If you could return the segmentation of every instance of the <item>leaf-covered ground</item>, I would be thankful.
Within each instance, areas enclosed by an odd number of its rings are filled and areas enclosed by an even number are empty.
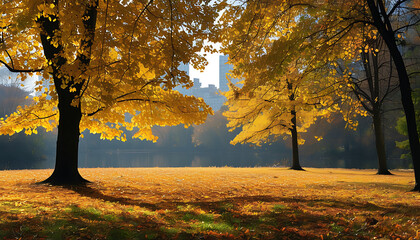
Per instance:
[[[413,171],[393,171],[393,176],[379,176],[372,170],[312,169],[305,171],[294,171],[281,168],[146,168],[116,169],[81,169],[82,176],[94,182],[85,187],[60,187],[35,184],[51,175],[51,170],[0,171],[0,239],[399,239],[420,239],[420,193],[408,192],[414,183]]]

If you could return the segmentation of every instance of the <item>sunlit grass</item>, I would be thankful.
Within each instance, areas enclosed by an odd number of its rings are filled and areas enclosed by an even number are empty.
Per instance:
[[[374,170],[314,169],[303,172],[277,168],[147,168],[141,169],[81,169],[81,175],[94,182],[85,187],[60,187],[34,184],[49,176],[51,170],[0,171],[0,239],[171,239],[370,239],[374,238],[395,239],[420,239],[420,194],[407,191],[413,186],[414,175],[412,171],[393,171],[393,176],[376,176]]]

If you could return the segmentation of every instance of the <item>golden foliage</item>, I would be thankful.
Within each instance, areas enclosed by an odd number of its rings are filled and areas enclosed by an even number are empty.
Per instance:
[[[354,59],[348,50],[352,48],[352,36],[341,34],[335,35],[344,26],[344,22],[333,29],[328,28],[330,23],[337,21],[339,14],[328,17],[323,17],[324,3],[307,1],[286,1],[264,2],[251,1],[244,5],[230,5],[221,19],[224,29],[221,39],[224,53],[230,55],[230,61],[234,66],[232,77],[242,80],[243,86],[232,86],[227,94],[229,110],[226,114],[231,128],[243,127],[241,132],[231,143],[246,142],[260,144],[264,142],[275,140],[282,135],[289,134],[292,126],[292,112],[296,112],[298,132],[303,132],[319,118],[328,117],[330,113],[340,110],[336,101],[340,92],[334,90],[339,86],[343,85],[343,77],[333,72],[334,68],[331,64],[338,59]],[[331,47],[332,43],[344,36],[342,45]],[[303,143],[304,139],[300,138],[298,142]]]
[[[134,136],[142,139],[155,140],[150,130],[152,125],[172,125],[183,124],[188,125],[202,123],[212,111],[202,100],[180,94],[172,89],[178,85],[189,87],[191,83],[185,72],[178,70],[179,64],[191,62],[196,68],[202,69],[206,62],[203,56],[197,53],[203,48],[205,39],[213,39],[214,20],[217,16],[217,9],[204,1],[62,1],[52,3],[39,0],[26,0],[22,1],[5,1],[0,8],[0,26],[1,31],[0,60],[14,69],[44,69],[38,73],[42,78],[34,84],[39,95],[31,106],[23,106],[5,120],[0,122],[0,134],[10,134],[24,130],[28,134],[35,133],[38,126],[50,130],[58,125],[58,90],[73,96],[72,106],[82,108],[81,131],[89,130],[93,133],[101,133],[101,138],[125,140],[122,129],[137,130]],[[91,16],[87,14],[89,9],[97,11],[96,23],[92,31],[87,28]],[[49,57],[43,50],[60,52]],[[60,24],[54,32],[48,33],[56,24]],[[21,79],[33,73],[21,73]],[[206,49],[212,51],[211,46]]]
[[[333,112],[341,112],[349,129],[356,129],[358,123],[355,119],[358,115],[366,116],[367,112],[362,107],[361,101],[351,94],[354,87],[352,80],[353,72],[351,64],[360,60],[360,52],[376,53],[380,50],[367,47],[367,40],[376,38],[377,32],[372,25],[364,24],[370,20],[365,1],[280,1],[247,1],[242,4],[236,2],[228,6],[219,23],[223,26],[220,38],[222,44],[222,51],[230,56],[229,60],[234,67],[230,77],[242,80],[238,86],[231,86],[230,91],[226,94],[230,108],[226,115],[230,121],[229,126],[233,128],[242,127],[242,131],[232,143],[243,142],[260,143],[277,139],[281,135],[288,134],[291,124],[291,112],[296,110],[298,131],[304,131],[318,118],[327,118]]]

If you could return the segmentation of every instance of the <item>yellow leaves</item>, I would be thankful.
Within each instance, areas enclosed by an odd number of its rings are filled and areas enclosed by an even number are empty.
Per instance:
[[[4,183],[0,191],[0,209],[4,217],[2,223],[9,225],[16,221],[25,221],[25,228],[32,233],[47,237],[41,227],[57,220],[68,222],[64,226],[59,225],[69,238],[79,238],[85,233],[90,233],[86,238],[106,239],[116,232],[112,230],[117,228],[127,232],[152,232],[154,238],[170,238],[175,235],[161,235],[164,230],[177,229],[181,232],[188,232],[197,236],[209,236],[213,239],[251,239],[260,236],[274,240],[281,234],[286,237],[317,238],[323,233],[325,239],[339,239],[345,236],[357,236],[361,238],[370,238],[384,236],[407,238],[419,235],[416,223],[419,219],[415,207],[419,200],[418,194],[407,192],[404,187],[412,184],[412,172],[395,170],[398,178],[380,177],[372,170],[324,169],[309,168],[306,172],[288,170],[284,168],[223,168],[94,168],[80,169],[81,174],[94,182],[88,191],[81,190],[85,197],[69,189],[34,183],[43,180],[51,174],[52,170],[33,170],[1,171],[0,181]],[[384,209],[393,209],[384,216],[383,211],[372,211],[372,205],[379,205]],[[368,217],[380,221],[375,226],[365,227]],[[4,233],[12,235],[16,233],[15,229],[3,229]],[[97,193],[108,197],[106,201],[95,197]],[[248,224],[251,219],[261,219],[251,226]],[[323,221],[313,221],[314,216],[322,216]],[[293,223],[279,226],[279,220]],[[348,206],[344,212],[339,206]],[[71,226],[79,230],[74,232]],[[395,208],[395,204],[403,207]],[[400,216],[407,216],[403,220]]]
[[[202,99],[198,99],[190,96],[184,96],[175,91],[165,90],[157,86],[148,85],[141,90],[143,91],[134,92],[118,99],[108,106],[94,104],[89,101],[83,103],[86,112],[93,112],[99,108],[104,108],[92,117],[84,116],[81,123],[81,131],[88,130],[92,133],[101,133],[101,139],[117,139],[125,142],[126,138],[122,130],[124,128],[130,131],[135,130],[134,138],[138,138],[144,140],[156,141],[157,137],[153,135],[151,129],[153,125],[166,126],[184,124],[185,126],[202,123],[211,111]],[[112,100],[115,97],[110,96]]]
[[[142,140],[149,140],[155,142],[158,140],[158,137],[153,135],[151,128],[142,128],[144,129],[139,129],[133,136],[133,138],[138,138]]]
[[[0,134],[7,134],[11,135],[16,132],[20,132],[23,131],[27,134],[37,134],[37,127],[43,127],[48,131],[52,131],[56,126],[58,119],[58,115],[56,112],[56,106],[52,100],[48,101],[45,93],[44,95],[33,97],[34,103],[31,105],[17,108],[15,113],[12,114],[2,121],[0,129]]]
[[[151,70],[145,67],[144,66],[142,63],[139,63],[139,70],[138,70],[136,75],[134,75],[138,78],[149,79],[147,80],[152,79],[156,77],[155,73]]]
[[[324,138],[321,136],[314,136],[314,138],[318,141],[320,141]]]
[[[37,134],[38,133],[36,129],[27,129],[24,131],[26,135]]]
[[[307,65],[316,61],[311,54],[302,54],[289,59],[286,65],[279,66],[277,53],[270,56],[268,52],[267,56],[262,56],[247,64],[243,62],[238,63],[236,71],[243,77],[244,86],[240,89],[233,88],[226,94],[229,110],[223,114],[229,119],[228,127],[232,129],[242,127],[241,131],[231,143],[250,143],[258,145],[270,141],[276,141],[279,137],[291,134],[292,120],[292,111],[297,112],[297,126],[298,132],[304,132],[319,118],[328,117],[331,112],[338,110],[331,106],[332,98],[331,94],[322,94],[323,90],[328,89],[336,81],[335,77],[325,77],[330,72],[334,74],[330,67],[317,69],[316,66]],[[303,144],[305,139],[299,138],[299,143]],[[338,63],[332,62],[332,67]],[[352,74],[348,70],[347,75]]]
[[[4,45],[18,69],[44,69],[41,73],[44,82],[37,83],[35,87],[38,96],[34,98],[34,105],[23,107],[4,121],[1,132],[6,134],[24,130],[30,135],[38,126],[51,130],[58,124],[57,106],[58,98],[56,88],[74,95],[80,87],[84,95],[80,98],[75,95],[71,106],[82,106],[83,117],[80,130],[90,130],[95,133],[101,133],[102,139],[112,139],[127,140],[122,129],[139,129],[135,137],[156,141],[150,129],[154,125],[164,126],[182,124],[186,126],[202,123],[212,111],[202,100],[182,95],[170,90],[181,82],[185,84],[187,77],[174,70],[180,63],[192,62],[198,66],[204,66],[206,61],[199,53],[205,39],[215,38],[212,36],[217,10],[200,1],[175,1],[173,6],[178,11],[173,11],[164,3],[152,4],[143,17],[148,20],[139,25],[139,21],[135,19],[144,8],[144,3],[137,1],[117,1],[98,5],[98,15],[94,30],[95,36],[94,41],[90,42],[92,33],[84,29],[83,21],[92,20],[89,16],[84,16],[86,4],[82,4],[78,1],[64,1],[59,5],[49,2],[23,0],[7,2],[7,7],[2,4],[2,22],[15,26],[16,19],[22,22],[21,27],[16,29],[1,28],[7,41]],[[52,56],[44,56],[40,35],[61,52]],[[43,21],[52,25],[59,18],[59,28],[52,31],[41,31]],[[177,14],[170,23],[166,17],[171,14]],[[157,18],[152,14],[158,12],[162,17]],[[45,84],[50,84],[49,89],[45,89]],[[215,51],[210,47],[205,48],[209,51]]]
[[[119,53],[115,50],[117,49],[111,48],[109,51],[109,55],[111,60],[115,60],[114,61],[119,59]],[[79,44],[77,42],[76,41],[75,45]]]

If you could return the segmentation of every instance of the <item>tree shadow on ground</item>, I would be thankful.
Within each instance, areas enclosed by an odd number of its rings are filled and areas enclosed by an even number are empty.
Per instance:
[[[118,203],[124,205],[131,205],[149,209],[155,211],[161,209],[161,207],[160,207],[155,204],[140,202],[136,200],[124,197],[118,196],[112,196],[103,194],[101,191],[93,187],[90,187],[88,183],[87,185],[75,186],[64,186],[65,189],[71,190],[81,195],[82,196],[114,203]]]
[[[70,186],[64,188],[74,191],[82,196],[125,205],[131,205],[149,209],[153,211],[169,209],[170,210],[176,210],[177,206],[187,204],[196,206],[208,211],[213,211],[217,210],[219,206],[229,202],[232,203],[242,203],[259,202],[274,203],[281,202],[287,204],[297,204],[301,203],[305,205],[315,205],[319,207],[337,208],[344,210],[354,210],[376,212],[388,212],[399,213],[411,216],[418,216],[420,212],[420,206],[411,206],[400,204],[392,204],[386,207],[375,204],[371,202],[348,199],[349,200],[339,200],[331,198],[319,199],[310,199],[303,197],[279,197],[268,195],[257,195],[236,197],[224,198],[223,200],[215,201],[193,201],[183,202],[167,200],[156,203],[148,203],[125,197],[112,196],[103,194],[101,191],[93,187],[87,186]],[[374,186],[378,186],[376,182]]]
[[[152,204],[138,201],[125,197],[118,197],[105,195],[93,187],[85,186],[87,187],[78,187],[71,189],[83,196],[126,205],[133,205],[148,209],[152,211],[167,210],[174,212],[180,216],[187,213],[180,210],[180,206],[193,206],[202,210],[208,213],[219,214],[220,218],[216,221],[221,221],[234,229],[235,227],[248,228],[259,228],[254,237],[258,239],[289,239],[292,235],[294,239],[299,239],[318,238],[322,233],[327,234],[332,229],[337,229],[336,237],[340,236],[343,238],[365,238],[361,235],[354,235],[351,231],[347,233],[343,233],[343,229],[349,224],[349,220],[343,220],[344,213],[353,212],[364,212],[368,216],[375,215],[382,216],[390,214],[414,218],[419,216],[420,212],[420,206],[411,206],[400,204],[394,204],[383,206],[366,201],[365,202],[351,199],[341,200],[331,198],[325,199],[310,199],[303,197],[281,197],[266,195],[245,196],[225,198],[217,201],[207,200],[202,200],[182,202],[169,200]],[[261,215],[245,214],[234,208],[248,204],[254,203],[264,203],[281,204],[287,207],[278,211],[274,210]],[[314,206],[318,208],[333,210],[337,214],[309,212],[303,209],[303,207]],[[319,234],[313,235],[314,231]],[[230,204],[230,208],[225,207]],[[370,217],[366,217],[367,222]],[[200,216],[196,216],[200,220]]]
[[[420,214],[420,206],[409,206],[397,203],[384,206],[367,201],[362,202],[352,199],[336,199],[332,197],[323,199],[312,199],[304,196],[284,197],[268,195],[251,195],[225,198],[217,200],[207,199],[194,200],[183,202],[176,200],[163,200],[153,203],[145,202],[134,198],[143,192],[137,188],[128,186],[123,189],[130,193],[123,196],[109,195],[100,190],[101,185],[89,184],[85,186],[72,186],[62,187],[89,199],[103,201],[126,206],[137,206],[155,214],[150,216],[138,211],[134,214],[120,212],[109,215],[94,209],[89,209],[74,205],[69,206],[66,211],[51,212],[46,215],[39,213],[34,217],[25,217],[15,213],[0,211],[0,219],[7,219],[0,224],[0,239],[35,239],[39,238],[58,239],[72,238],[77,239],[225,239],[319,239],[328,235],[330,239],[368,239],[379,235],[378,230],[374,225],[379,220],[381,215],[403,216],[417,219]],[[269,210],[253,209],[243,211],[244,206],[255,206],[259,204],[271,206]],[[364,218],[360,224],[352,221],[355,212],[363,214]],[[107,191],[118,193],[118,188],[109,187]]]
[[[342,189],[354,189],[357,185],[357,189],[358,188],[381,189],[386,190],[409,192],[410,188],[405,184],[392,183],[374,182],[353,182],[341,181],[337,181],[337,185],[338,183]],[[314,188],[318,187],[315,185],[307,185]],[[348,187],[344,186],[348,184]]]

